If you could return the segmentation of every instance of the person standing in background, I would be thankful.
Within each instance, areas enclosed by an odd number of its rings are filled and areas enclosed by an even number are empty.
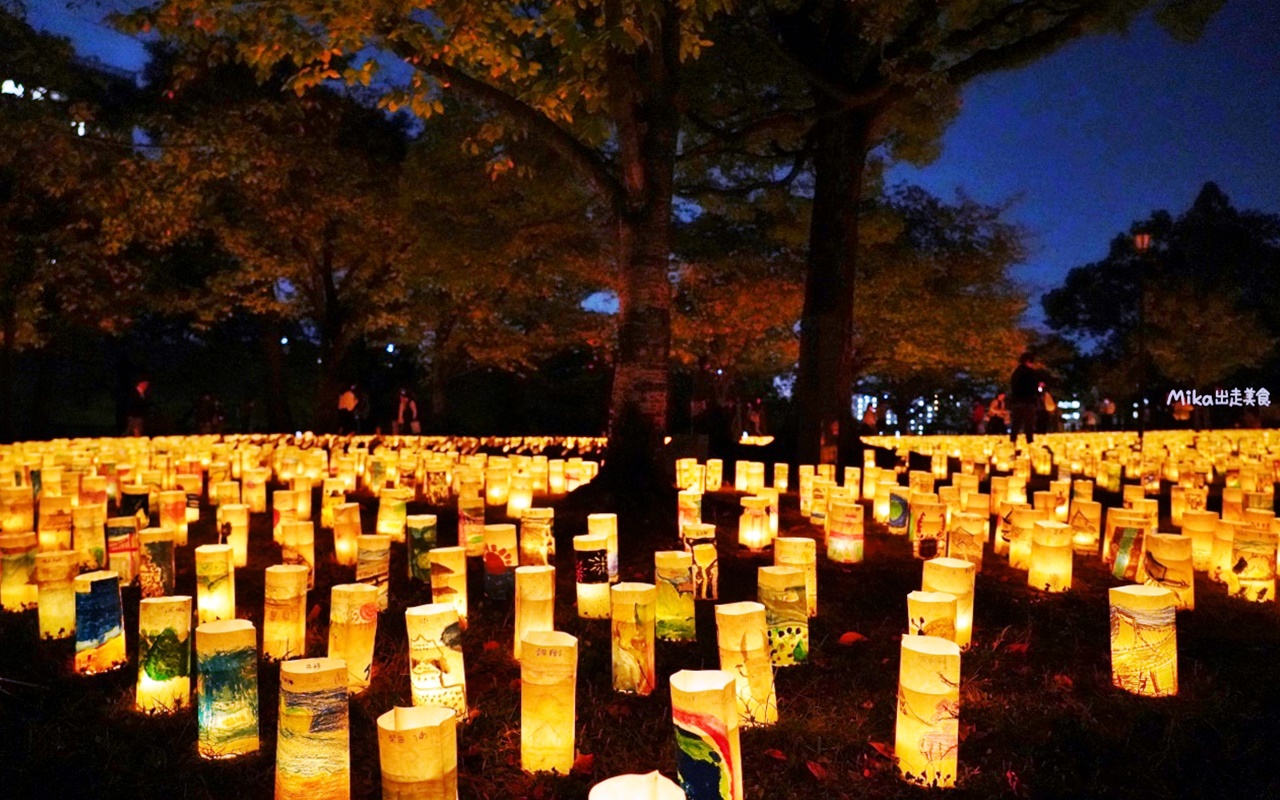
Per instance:
[[[415,397],[405,388],[401,388],[399,393],[396,418],[393,427],[393,433],[398,435],[413,434],[420,434],[421,428],[418,418],[418,412]]]
[[[338,399],[338,434],[350,434],[356,432],[356,419],[355,412],[358,402],[355,384],[351,384],[341,393]]]
[[[1010,376],[1010,404],[1011,423],[1009,431],[1010,441],[1016,443],[1019,432],[1025,432],[1028,445],[1033,442],[1038,411],[1043,410],[1043,401],[1040,396],[1041,376],[1032,353],[1028,351],[1020,355],[1019,364]]]
[[[149,379],[143,375],[137,379],[127,405],[126,422],[126,435],[138,437],[147,435],[148,422],[152,415],[153,404],[149,394]]]

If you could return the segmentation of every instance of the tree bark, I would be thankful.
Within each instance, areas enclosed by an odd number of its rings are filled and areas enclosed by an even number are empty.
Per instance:
[[[278,320],[271,318],[263,320],[261,343],[267,367],[267,388],[266,409],[268,430],[272,432],[287,432],[293,430],[293,421],[288,396],[288,388],[285,376],[285,354],[281,344],[282,330]]]
[[[858,434],[852,415],[854,340],[853,302],[856,282],[859,207],[862,199],[864,170],[873,119],[867,112],[829,110],[814,127],[814,162],[815,184],[808,249],[805,294],[801,320],[801,336],[797,396],[799,409],[798,452],[800,463],[817,463],[823,436],[834,434],[833,425],[839,425],[840,464],[855,464]]]
[[[16,303],[7,298],[0,306],[0,324],[3,334],[3,343],[0,347],[0,440],[6,443],[13,442],[15,436],[13,391],[14,387],[17,325],[17,312]]]

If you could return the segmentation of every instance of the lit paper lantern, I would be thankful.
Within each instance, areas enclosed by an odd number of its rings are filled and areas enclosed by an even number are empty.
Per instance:
[[[277,543],[283,543],[283,526],[298,519],[296,512],[297,506],[296,494],[291,490],[277,490],[272,493],[272,504],[273,540]]]
[[[203,545],[194,549],[197,592],[196,599],[198,623],[202,624],[222,620],[229,620],[235,617],[235,580],[234,555],[229,545]]]
[[[785,463],[775,463],[773,466],[773,488],[780,492],[784,492],[788,491],[789,485],[788,474],[789,466]]]
[[[521,660],[521,643],[526,635],[533,632],[554,630],[555,570],[552,566],[527,566],[515,568],[515,616],[513,658],[517,661]]]
[[[137,518],[132,516],[107,518],[105,536],[109,568],[120,576],[121,584],[130,584],[136,579],[140,563]]]
[[[119,503],[120,516],[134,516],[138,528],[147,527],[150,523],[150,487],[141,484],[122,485]],[[236,485],[238,493],[238,482]]]
[[[357,562],[355,576],[357,582],[369,584],[377,588],[379,609],[386,610],[388,603],[388,587],[390,567],[390,537],[383,535],[363,535],[357,538]]]
[[[897,535],[905,535],[908,531],[910,517],[909,490],[905,487],[901,487],[896,482],[889,485],[882,484],[880,488],[885,490],[887,503],[885,523],[888,527],[889,533]]]
[[[780,537],[775,540],[774,566],[791,566],[803,570],[805,577],[806,603],[809,617],[815,617],[817,613],[817,591],[816,542],[812,539],[804,537]]]
[[[683,546],[686,551],[691,552],[693,547],[698,544],[715,544],[716,536],[716,528],[714,524],[706,523],[693,523],[686,526],[683,531]]]
[[[436,515],[427,514],[406,516],[406,556],[409,578],[427,583],[430,581],[430,566],[429,551],[437,545],[438,532]]]
[[[655,551],[655,584],[657,588],[656,615],[656,637],[665,641],[686,642],[696,641],[694,585],[692,553],[682,551]]]
[[[939,558],[924,562],[921,590],[932,592],[943,592],[954,595],[957,599],[956,634],[955,642],[963,649],[968,649],[972,636],[975,580],[976,573],[974,565],[966,561],[949,558]]]
[[[764,498],[751,496],[741,498],[742,512],[739,521],[739,545],[750,551],[760,551],[770,542],[769,520],[767,511],[769,501]]]
[[[720,669],[735,676],[737,705],[741,724],[747,727],[769,725],[777,723],[778,713],[771,661],[767,641],[767,620],[764,605],[756,602],[740,602],[717,605],[715,609]]]
[[[713,492],[720,491],[723,486],[723,459],[708,459],[706,462],[706,490]]]
[[[159,496],[159,527],[170,529],[173,533],[173,544],[178,547],[187,545],[188,525],[186,518],[186,494],[181,491],[162,491]]]
[[[657,590],[653,584],[639,583],[619,583],[610,588],[613,687],[615,691],[648,696],[656,686],[655,643],[656,598]]]
[[[283,662],[280,668],[280,692],[275,779],[275,800],[347,800],[350,795],[349,703],[347,689],[347,667],[340,659],[312,658]]]
[[[523,643],[521,665],[521,766],[527,772],[554,772],[567,775],[572,770],[575,755],[576,687],[578,652],[578,640],[571,634],[549,631],[529,631]]]
[[[322,481],[321,492],[320,524],[322,528],[333,530],[335,522],[334,509],[337,505],[346,504],[345,484],[341,479],[333,478],[326,478]]]
[[[1194,592],[1193,543],[1189,536],[1156,533],[1152,533],[1145,540],[1144,569],[1147,584],[1167,589],[1174,594],[1179,610],[1194,610]]]
[[[212,468],[210,474],[210,504],[216,506],[226,503],[239,504],[241,499],[239,481],[215,480]]]
[[[677,532],[683,544],[684,538],[684,532],[687,525],[701,523],[702,507],[702,491],[689,489],[678,492],[677,515]]]
[[[397,707],[381,715],[377,721],[383,800],[456,800],[458,794],[456,716],[452,709],[439,706]]]
[[[78,571],[80,556],[76,551],[66,550],[35,554],[35,578],[38,590],[38,625],[41,638],[49,640],[70,638],[75,633],[75,594],[72,582]]]
[[[576,582],[578,615],[582,618],[593,619],[606,619],[610,617],[608,558],[608,540],[603,534],[585,534],[573,538],[576,561]]]
[[[217,525],[222,541],[232,546],[237,567],[243,567],[247,566],[248,550],[249,507],[245,504],[224,502],[217,507]]]
[[[76,674],[91,675],[118,669],[127,663],[123,630],[123,617],[118,574],[108,570],[83,574],[72,579],[75,598],[75,627],[76,631],[74,666]]]
[[[819,477],[815,477],[811,484],[811,499],[809,513],[809,519],[812,524],[825,527],[826,518],[830,496],[835,487],[834,481]]]
[[[943,592],[913,591],[908,594],[908,631],[910,635],[933,636],[955,642],[956,630],[957,598],[953,595]]]
[[[383,490],[378,497],[378,506],[375,529],[377,534],[388,536],[391,541],[400,542],[404,541],[407,512],[408,491],[396,488]]]
[[[864,506],[853,500],[833,500],[830,505],[826,542],[828,559],[837,563],[860,563],[864,556]]]
[[[1135,694],[1147,696],[1171,696],[1177,693],[1176,599],[1169,590],[1153,586],[1131,585],[1109,589],[1112,681],[1115,686]]]
[[[39,502],[38,535],[40,550],[44,552],[70,549],[72,545],[72,502],[70,497],[45,495]]]
[[[488,505],[503,505],[507,503],[510,485],[511,474],[509,462],[503,459],[492,458],[485,472],[485,500]]]
[[[305,475],[295,475],[289,483],[294,494],[295,506],[295,515],[298,520],[305,521],[312,521],[312,506],[313,484],[311,478]]]
[[[270,470],[264,469],[246,469],[241,471],[242,479],[242,501],[248,508],[251,513],[265,513],[267,509],[267,499],[266,484],[270,476]]]
[[[1233,559],[1234,541],[1237,530],[1245,527],[1244,522],[1220,519],[1215,527],[1208,575],[1211,580],[1218,583],[1228,583],[1228,576],[1234,565]]]
[[[554,565],[555,551],[554,526],[554,508],[531,508],[525,510],[521,516],[519,533],[520,565],[525,566],[539,566]]]
[[[0,535],[0,603],[5,611],[19,611],[38,606],[38,585],[36,581],[36,557],[39,550],[37,535],[32,533],[12,533]]]
[[[467,625],[468,599],[465,549],[461,547],[437,547],[428,552],[431,563],[431,586],[433,603],[451,603],[458,614],[461,626],[465,630]]]
[[[196,630],[197,676],[197,726],[199,755],[208,759],[228,758],[258,751],[259,743],[256,630],[248,620],[223,620],[199,625]]]
[[[307,520],[293,520],[282,523],[282,538],[281,559],[284,564],[303,566],[307,568],[307,589],[314,588],[315,578],[315,533],[314,522]]]
[[[435,603],[408,608],[405,612],[409,647],[409,673],[412,697],[414,706],[439,705],[454,709],[459,720],[465,720],[467,713],[465,669],[461,644],[461,625],[456,609],[451,604]]]
[[[204,491],[203,478],[201,474],[195,473],[182,473],[175,477],[178,488],[186,494],[186,518],[188,523],[200,521],[200,501]]]
[[[518,564],[518,543],[516,525],[504,524],[486,525],[484,533],[485,541],[483,560],[485,593],[489,598],[500,601],[507,601],[513,598],[515,577],[514,570]]]
[[[589,535],[601,535],[606,538],[608,575],[610,583],[617,583],[619,579],[618,565],[619,561],[617,525],[617,515],[612,513],[598,513],[587,515],[587,530]]]
[[[101,506],[80,506],[73,510],[73,549],[79,553],[83,564],[92,569],[105,569],[108,565],[108,560],[105,533],[105,512]]]
[[[169,529],[161,528],[148,528],[138,534],[140,556],[139,583],[142,597],[148,598],[172,595],[174,591],[175,569],[173,531]]]
[[[1102,504],[1086,499],[1076,498],[1072,500],[1068,520],[1068,524],[1072,532],[1072,547],[1076,552],[1097,554],[1098,550],[1102,515]]]
[[[1183,534],[1189,536],[1192,541],[1192,555],[1194,568],[1198,571],[1206,572],[1210,569],[1214,532],[1218,524],[1218,516],[1215,512],[1200,510],[1188,510],[1183,513],[1182,524]]]
[[[946,507],[940,503],[929,501],[923,501],[913,498],[910,502],[910,514],[909,533],[915,558],[928,559],[946,553],[947,548],[946,537]]]
[[[1049,513],[1043,509],[1017,508],[1011,512],[1011,520],[1009,528],[1009,565],[1016,569],[1029,570],[1031,565],[1031,552],[1036,523],[1048,520]]]
[[[1033,535],[1028,582],[1031,588],[1050,593],[1064,592],[1071,588],[1073,573],[1072,529],[1065,524],[1055,521],[1038,521]]]
[[[479,488],[478,482],[464,481],[458,497],[458,543],[466,548],[466,556],[475,557],[482,556],[484,547],[485,499],[478,494]]]
[[[136,692],[136,707],[138,711],[170,713],[188,705],[190,700],[192,647],[191,641],[192,601],[191,596],[169,596],[142,599],[139,606],[138,673]]]
[[[376,587],[365,584],[336,584],[331,591],[330,622],[327,654],[329,658],[345,661],[348,673],[348,691],[353,694],[358,693],[370,685],[374,647],[376,638],[378,611]]]
[[[1231,568],[1221,573],[1227,583],[1228,595],[1252,602],[1275,602],[1276,587],[1277,534],[1269,529],[1264,530],[1248,525],[1239,525],[1235,527],[1231,550]]]
[[[520,519],[524,511],[532,506],[533,490],[531,475],[526,474],[515,474],[511,476],[508,496],[506,504],[506,516],[516,519]]]
[[[644,775],[634,774],[619,775],[605,780],[592,787],[587,800],[687,800],[687,795],[679,785],[655,771]]]
[[[304,656],[306,647],[306,616],[307,568],[302,565],[274,565],[266,568],[265,573],[263,640],[263,656],[268,659],[281,660]]]
[[[19,485],[0,488],[0,504],[5,512],[0,519],[4,533],[17,533],[34,532],[36,527],[35,504],[31,487]]]
[[[1223,489],[1222,496],[1222,519],[1229,521],[1240,521],[1243,517],[1243,491],[1238,488],[1227,487]]]
[[[728,672],[716,670],[691,671],[683,670],[672,675],[670,680],[677,751],[677,770],[680,784],[690,800],[742,800],[744,796],[738,718],[735,695],[735,677]]]
[[[765,609],[768,643],[771,663],[776,666],[788,666],[803,663],[808,660],[809,640],[808,607],[805,575],[802,569],[789,566],[776,566],[758,568],[758,598]]]
[[[816,476],[814,466],[805,464],[799,467],[798,493],[799,497],[799,509],[802,516],[809,517],[812,510],[813,482]]]
[[[693,562],[695,599],[702,600],[718,600],[718,579],[719,575],[718,552],[715,543],[693,544],[691,551]]]
[[[902,641],[895,738],[895,751],[900,772],[907,781],[929,786],[954,787],[958,766],[959,723],[960,649],[955,642],[932,636],[904,636]]]
[[[1110,568],[1115,577],[1126,580],[1143,580],[1142,565],[1142,554],[1145,548],[1145,538],[1147,534],[1154,531],[1154,525],[1149,523],[1145,515],[1134,512],[1127,514],[1108,515],[1108,534],[1104,549],[1104,561]]]
[[[989,516],[984,513],[959,512],[952,514],[947,541],[947,557],[968,561],[974,565],[976,571],[981,571],[984,552],[989,524]]]
[[[335,560],[339,565],[350,566],[356,565],[358,561],[358,540],[362,533],[360,513],[360,507],[358,503],[342,503],[334,506],[333,511],[334,520],[333,524],[334,536]]]

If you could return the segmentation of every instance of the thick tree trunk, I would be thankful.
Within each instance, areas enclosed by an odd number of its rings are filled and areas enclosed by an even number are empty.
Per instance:
[[[3,342],[0,348],[0,440],[6,443],[14,441],[16,427],[14,417],[15,408],[13,398],[15,371],[17,324],[17,311],[16,304],[12,302],[4,302],[0,307],[0,326],[2,326]]]
[[[797,394],[799,410],[798,451],[800,463],[817,463],[823,439],[838,432],[842,464],[855,464],[858,432],[851,414],[854,330],[853,313],[858,241],[858,217],[871,118],[854,110],[827,114],[815,127],[815,185],[808,250],[804,306],[801,319],[801,338]]]
[[[337,404],[340,393],[344,387],[340,370],[345,348],[336,347],[331,339],[322,337],[320,350],[322,354],[319,370],[313,416],[314,429],[318,432],[337,432]]]
[[[285,374],[285,355],[281,343],[282,329],[277,319],[264,320],[261,336],[261,343],[266,363],[267,394],[266,407],[268,430],[272,432],[287,432],[294,429]]]

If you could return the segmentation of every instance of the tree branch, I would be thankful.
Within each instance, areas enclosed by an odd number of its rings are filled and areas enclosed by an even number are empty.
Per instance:
[[[962,83],[982,74],[1018,67],[1088,32],[1103,20],[1102,13],[1095,9],[1079,9],[1063,17],[1060,21],[1037,33],[1032,34],[1004,47],[981,50],[952,66],[945,73],[956,84]]]

